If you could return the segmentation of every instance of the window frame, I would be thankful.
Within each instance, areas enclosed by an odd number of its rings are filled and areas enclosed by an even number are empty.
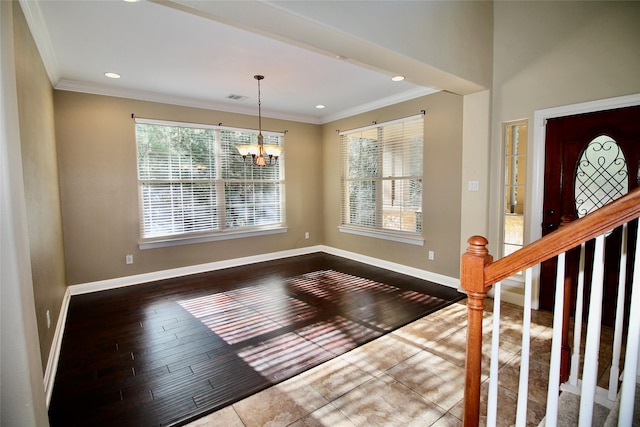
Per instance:
[[[501,196],[500,237],[499,253],[503,258],[526,244],[525,233],[528,220],[527,213],[528,193],[527,176],[529,145],[528,130],[529,124],[527,119],[519,119],[503,122],[501,135],[502,141],[502,171]],[[521,243],[509,241],[507,218],[515,218],[521,217],[518,222]],[[521,283],[525,280],[523,272],[519,272],[504,280],[505,284],[514,283]],[[508,206],[514,206],[519,205],[522,213],[512,212],[507,212]],[[516,191],[515,195],[509,194],[512,190]],[[507,251],[507,247],[512,248]]]
[[[338,228],[340,232],[422,246],[424,245],[424,239],[422,235],[422,217],[424,197],[422,190],[424,182],[424,111],[420,114],[351,130],[339,132],[341,148],[341,216]],[[395,188],[395,182],[401,180],[409,183],[413,180],[420,181],[420,199],[416,213],[420,212],[420,218],[415,218],[416,231],[405,231],[385,227],[384,198],[384,188],[385,182],[392,181],[392,188]],[[396,175],[382,176],[384,173],[383,162],[388,161],[395,166],[395,158],[399,156],[391,153],[391,157],[385,150],[385,147],[393,151],[401,150],[400,156],[409,156],[414,153],[410,146],[414,139],[403,139],[399,144],[383,134],[382,129],[389,126],[413,122],[418,122],[411,125],[417,127],[421,130],[419,154],[420,175]],[[346,176],[350,161],[347,147],[349,135],[353,135],[372,130],[376,131],[376,141],[379,145],[376,161],[376,175],[356,178]],[[374,192],[375,196],[374,205],[374,226],[350,223],[350,194],[349,183],[371,181],[376,183]],[[403,202],[400,212],[410,212]]]
[[[284,163],[283,155],[278,160],[278,166],[254,166],[249,158],[244,162],[235,147],[247,143],[246,139],[234,141],[233,138],[224,138],[223,133],[236,132],[243,133],[242,137],[257,141],[258,130],[234,127],[162,120],[134,117],[134,131],[135,135],[138,196],[139,228],[140,232],[138,245],[140,249],[146,249],[249,237],[287,232]],[[214,170],[211,176],[203,179],[175,177],[170,175],[165,179],[141,177],[142,158],[140,152],[142,146],[138,135],[138,125],[155,125],[212,131],[214,136],[211,147],[207,154],[211,160],[209,164]],[[145,231],[145,198],[143,192],[143,186],[161,182],[171,185],[185,183],[193,185],[206,184],[214,194],[215,204],[211,209],[217,212],[216,220],[217,226],[207,230],[175,232],[153,235]],[[243,226],[227,228],[226,224],[230,219],[228,213],[230,201],[226,186],[235,183],[255,184],[265,183],[277,185],[279,200],[279,215],[276,221],[270,224]],[[261,131],[265,138],[276,138],[280,146],[284,147],[284,132]],[[269,173],[255,172],[249,168],[272,168],[277,167],[275,179],[269,177]],[[223,170],[236,173],[239,162],[243,164],[243,176],[223,176]],[[172,218],[176,216],[172,206]],[[228,163],[222,165],[226,156]],[[177,212],[182,212],[182,205]],[[256,204],[257,209],[262,205]],[[236,170],[232,169],[235,164]],[[223,148],[226,144],[227,150]]]

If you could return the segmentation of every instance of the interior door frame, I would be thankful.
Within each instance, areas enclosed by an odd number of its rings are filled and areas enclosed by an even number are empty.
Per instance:
[[[528,191],[530,195],[530,201],[526,210],[528,229],[524,231],[526,236],[528,230],[529,242],[535,241],[541,238],[542,234],[544,186],[545,152],[546,123],[548,119],[593,112],[640,105],[640,93],[623,96],[539,110],[534,111],[533,136],[533,142],[531,146],[529,168]],[[539,275],[540,269],[538,264],[532,271],[532,308],[539,309],[540,286]]]

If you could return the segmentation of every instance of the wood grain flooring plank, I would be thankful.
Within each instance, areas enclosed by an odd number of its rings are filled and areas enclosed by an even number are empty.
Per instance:
[[[370,341],[463,297],[453,289],[335,256],[318,253],[255,264],[71,297],[49,414],[51,426],[145,426],[178,425],[239,400]]]

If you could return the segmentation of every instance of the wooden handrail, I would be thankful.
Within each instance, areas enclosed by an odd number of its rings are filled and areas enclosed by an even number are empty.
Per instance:
[[[640,187],[586,216],[568,224],[506,257],[494,262],[486,247],[488,242],[483,236],[473,236],[468,240],[469,246],[461,259],[461,286],[467,293],[467,309],[468,313],[466,362],[463,423],[465,427],[477,426],[479,422],[480,406],[480,389],[482,346],[482,320],[484,308],[484,300],[493,284],[569,250],[607,232],[640,216]]]
[[[575,247],[636,218],[640,217],[640,187],[584,217],[576,220],[509,255],[487,266],[484,273],[484,284],[489,287],[493,284]]]

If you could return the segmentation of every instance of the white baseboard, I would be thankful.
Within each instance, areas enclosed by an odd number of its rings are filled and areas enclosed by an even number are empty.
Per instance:
[[[322,251],[326,253],[354,260],[360,262],[389,270],[439,284],[456,289],[460,289],[460,280],[456,278],[451,277],[404,265],[392,262],[371,257],[364,255],[326,246],[322,246]]]
[[[206,272],[284,258],[318,252],[323,252],[404,274],[458,289],[460,285],[459,279],[371,257],[322,245],[308,247],[265,254],[196,265],[141,274],[68,286],[71,296],[129,286],[144,283]]]
[[[525,303],[525,296],[524,283],[516,280],[508,279],[502,280],[501,293],[501,300],[504,302],[510,303],[517,306],[524,307]],[[535,305],[531,308],[538,309]],[[492,289],[492,296],[494,289]]]
[[[520,293],[516,292],[511,292],[513,291],[503,289],[502,291],[501,300],[508,303],[519,306],[524,307],[524,295]]]
[[[118,288],[155,281],[212,271],[227,268],[241,266],[259,262],[270,261],[283,258],[301,255],[322,251],[322,246],[311,246],[308,247],[234,259],[177,268],[136,275],[104,280],[69,286],[71,296],[76,295]]]
[[[44,377],[44,383],[48,407],[52,394],[69,304],[71,296],[135,285],[150,282],[244,265],[319,252],[323,252],[371,265],[457,289],[461,286],[459,279],[454,278],[407,266],[355,253],[321,245],[259,255],[171,269],[136,275],[104,280],[69,286],[64,297]]]
[[[67,316],[71,294],[68,287],[63,298],[62,303],[55,330],[52,344],[50,350],[44,376],[44,387],[47,407],[49,407],[56,375],[58,363]]]

